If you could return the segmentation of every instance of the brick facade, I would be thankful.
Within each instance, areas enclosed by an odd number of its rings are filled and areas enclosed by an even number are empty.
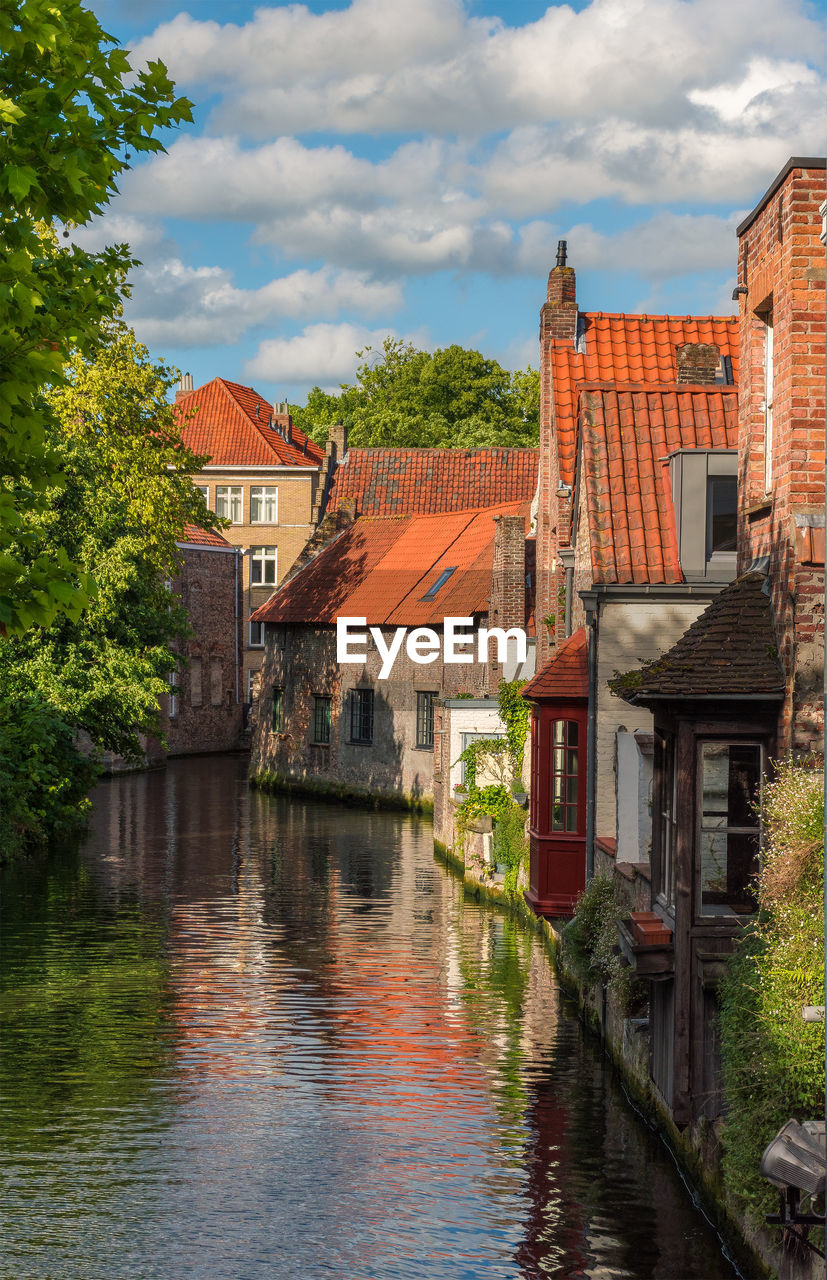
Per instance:
[[[738,269],[741,341],[739,485],[739,549],[741,570],[757,557],[768,557],[779,650],[788,688],[779,733],[779,749],[823,749],[822,665],[823,661],[825,378],[825,250],[821,240],[820,206],[825,198],[825,161],[792,160],[739,230]],[[772,356],[771,417],[767,408],[767,352]]]

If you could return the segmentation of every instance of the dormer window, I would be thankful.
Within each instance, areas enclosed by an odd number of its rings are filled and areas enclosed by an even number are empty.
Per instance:
[[[737,505],[737,452],[733,450],[681,450],[671,455],[669,461],[680,563],[685,579],[727,582],[734,578],[736,571]]]

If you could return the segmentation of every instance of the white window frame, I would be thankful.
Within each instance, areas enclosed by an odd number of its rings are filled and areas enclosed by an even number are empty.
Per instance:
[[[215,490],[215,510],[216,514],[229,519],[234,524],[243,524],[243,486],[238,485],[216,485]]]
[[[264,640],[263,623],[250,620],[249,622],[248,643],[250,648],[264,648]],[[260,639],[254,641],[253,634],[253,627],[258,628],[258,632]]]
[[[270,545],[266,546],[250,546],[250,586],[276,586],[278,579],[278,550],[276,546]],[[272,577],[268,576],[267,567],[272,564]],[[258,570],[259,577],[255,576]]]
[[[260,672],[257,668],[248,670],[247,695],[247,701],[252,704],[254,697],[254,686],[256,678],[260,676]]]
[[[204,498],[205,504],[209,507],[209,485],[196,484],[195,487],[200,491]]]
[[[773,482],[773,440],[774,396],[774,339],[773,312],[771,308],[763,315],[765,330],[765,389],[764,412],[764,493],[771,493]]]
[[[276,525],[278,521],[278,487],[269,485],[257,485],[251,486],[250,495],[250,524]],[[272,506],[272,515],[266,515],[260,514],[266,503]],[[257,505],[259,514],[255,514]]]
[[[170,720],[177,718],[178,710],[178,694],[174,690],[177,673],[174,669],[173,671],[168,672],[167,678],[170,689],[168,696],[168,716]]]

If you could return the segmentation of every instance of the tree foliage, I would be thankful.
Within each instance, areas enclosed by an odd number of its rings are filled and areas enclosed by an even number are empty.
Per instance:
[[[101,212],[117,189],[117,178],[129,165],[130,153],[163,150],[157,131],[191,117],[189,102],[173,95],[173,86],[159,61],[133,77],[127,56],[79,0],[4,0],[0,13],[0,373],[0,634],[19,634],[35,623],[47,624],[60,612],[76,619],[94,588],[92,580],[75,566],[63,545],[51,546],[48,556],[37,548],[26,513],[43,506],[46,492],[60,481],[60,460],[51,442],[52,418],[43,388],[60,385],[66,363],[74,350],[88,357],[99,342],[101,322],[117,313],[131,259],[125,244],[94,254],[64,243],[56,233],[61,224],[78,225]]]
[[[27,515],[26,540],[38,555],[50,558],[58,547],[65,548],[75,563],[97,580],[97,593],[80,617],[59,616],[47,627],[36,627],[20,637],[7,640],[0,651],[0,690],[25,689],[43,698],[68,723],[86,730],[95,744],[131,757],[140,754],[139,734],[158,732],[158,698],[168,690],[168,677],[176,661],[169,642],[187,634],[186,614],[166,584],[178,571],[181,557],[176,545],[187,522],[215,528],[216,520],[189,478],[205,461],[181,445],[181,428],[166,397],[177,376],[162,363],[154,363],[125,325],[110,324],[107,343],[91,360],[78,353],[71,360],[64,382],[49,393],[48,401],[55,425],[53,443],[63,474],[63,486],[46,491],[47,506]]]
[[[454,345],[431,353],[417,349],[413,344],[387,337],[380,352],[369,347],[358,354],[362,360],[355,385],[342,384],[340,395],[329,395],[316,386],[308,395],[306,407],[290,407],[298,426],[322,444],[331,423],[340,419],[348,426],[350,443],[362,447],[522,447],[536,445],[539,437],[539,374],[532,369],[511,373],[477,351]]]

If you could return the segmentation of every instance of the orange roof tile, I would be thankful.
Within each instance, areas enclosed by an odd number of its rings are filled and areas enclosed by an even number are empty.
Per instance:
[[[577,444],[577,405],[579,384],[585,381],[609,382],[673,383],[677,381],[677,349],[688,343],[708,343],[716,346],[731,362],[734,384],[738,379],[739,336],[738,317],[658,316],[594,313],[580,313],[581,332],[577,345],[570,341],[556,340],[550,348],[560,483],[573,485]]]
[[[181,543],[196,544],[203,546],[213,546],[231,549],[230,544],[223,536],[214,531],[207,531],[202,528],[190,523],[186,523],[181,537],[177,540]]]
[[[327,507],[333,510],[345,498],[355,498],[358,515],[390,515],[458,511],[491,506],[499,502],[531,500],[536,490],[539,451],[535,449],[485,448],[468,450],[402,448],[398,449],[350,449],[336,472]]]
[[[580,391],[582,443],[580,482],[584,487],[593,580],[597,583],[675,583],[684,581],[678,557],[677,535],[666,455],[681,449],[736,449],[738,441],[737,388],[673,384],[669,386],[585,384]]]
[[[521,691],[523,697],[531,701],[541,701],[563,697],[588,698],[588,646],[585,628],[579,628],[558,647],[550,660]]]
[[[368,625],[411,626],[440,626],[445,616],[463,616],[487,612],[491,587],[496,516],[522,514],[528,525],[530,504],[524,501],[452,514],[360,517],[343,531],[251,616],[257,622],[333,625],[338,616],[364,616]],[[455,570],[431,600],[422,599],[443,572],[449,568]]]
[[[323,451],[294,426],[291,431],[292,443],[288,442],[278,429],[271,425],[274,407],[253,389],[221,378],[216,378],[203,386],[177,398],[175,408],[183,423],[182,436],[185,444],[197,454],[207,455],[212,466],[274,466],[319,467],[323,458]]]

